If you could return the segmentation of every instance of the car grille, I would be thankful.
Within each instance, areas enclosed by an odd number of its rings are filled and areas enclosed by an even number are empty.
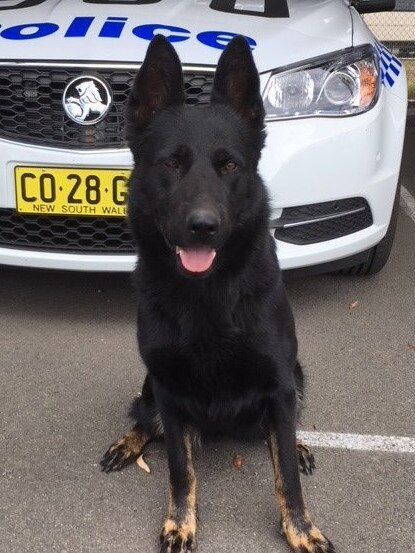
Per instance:
[[[349,198],[340,200],[287,208],[283,209],[281,217],[274,222],[275,228],[274,237],[282,241],[302,245],[316,243],[342,237],[369,227],[373,222],[372,214],[367,201],[363,198]]]
[[[0,65],[0,137],[20,142],[56,147],[83,149],[118,148],[126,146],[124,136],[126,102],[138,67],[127,66],[114,68],[101,66],[88,66],[68,67],[63,63],[55,66]],[[64,112],[62,102],[63,93],[70,80],[83,75],[92,75],[100,78],[107,83],[113,95],[113,101],[109,112],[103,120],[94,125],[82,126],[72,121]],[[185,86],[188,104],[208,103],[210,97],[213,80],[213,73],[207,71],[198,73],[185,71]]]
[[[49,251],[97,253],[115,254],[119,253],[126,254],[131,254],[135,252],[134,244],[125,219],[121,218],[75,217],[53,216],[54,217],[27,215],[23,216],[17,213],[12,209],[0,209],[0,245],[6,247],[21,248],[27,250],[31,249]]]

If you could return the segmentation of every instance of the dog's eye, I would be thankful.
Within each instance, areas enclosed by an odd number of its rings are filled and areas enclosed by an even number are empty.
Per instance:
[[[168,168],[173,169],[177,169],[179,168],[179,164],[177,160],[172,158],[170,158],[163,161],[163,165]]]
[[[234,160],[230,160],[223,165],[221,170],[223,174],[226,174],[234,172],[238,167],[238,165]]]

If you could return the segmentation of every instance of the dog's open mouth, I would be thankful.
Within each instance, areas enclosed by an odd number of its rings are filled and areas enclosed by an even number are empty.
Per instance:
[[[187,249],[176,246],[176,252],[183,268],[187,272],[200,275],[210,270],[216,256],[216,250],[206,247]]]

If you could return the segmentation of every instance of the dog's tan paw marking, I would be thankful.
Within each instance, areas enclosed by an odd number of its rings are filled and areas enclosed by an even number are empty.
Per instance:
[[[189,524],[178,524],[169,518],[164,525],[160,537],[160,541],[161,545],[160,549],[160,553],[192,553],[195,548],[195,529]]]
[[[291,548],[293,549],[295,553],[335,553],[334,547],[330,540],[324,536],[318,528],[312,525],[308,532],[300,532],[294,525],[288,524],[282,524],[282,532]]]

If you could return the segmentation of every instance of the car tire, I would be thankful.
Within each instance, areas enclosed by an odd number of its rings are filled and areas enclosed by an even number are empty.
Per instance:
[[[387,262],[392,249],[396,229],[399,210],[400,190],[400,185],[398,185],[394,201],[390,222],[385,236],[378,244],[367,251],[367,257],[366,261],[344,269],[339,272],[345,275],[367,276],[375,274],[382,270]]]

